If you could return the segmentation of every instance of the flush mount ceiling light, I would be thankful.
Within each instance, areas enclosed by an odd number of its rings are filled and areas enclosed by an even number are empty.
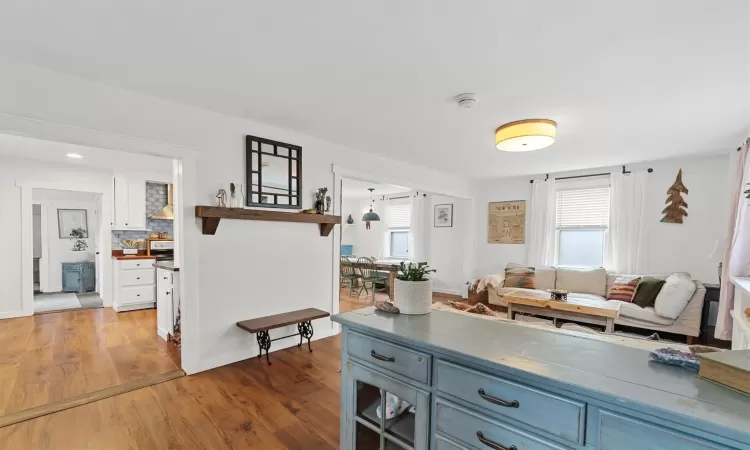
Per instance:
[[[83,156],[79,154],[75,153],[68,153],[65,155],[69,158],[74,159],[79,159],[83,158]]]
[[[496,149],[511,152],[520,152],[531,151],[545,148],[551,145],[555,142],[556,134],[556,122],[545,119],[529,119],[512,122],[503,125],[496,129]]]

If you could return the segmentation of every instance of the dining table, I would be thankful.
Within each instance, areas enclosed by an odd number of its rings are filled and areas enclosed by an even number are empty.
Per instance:
[[[400,263],[403,262],[408,266],[410,264],[415,264],[421,267],[427,265],[427,262],[423,261],[395,260],[377,259],[370,258],[373,262],[377,270],[380,271],[387,271],[389,274],[389,281],[388,285],[389,291],[389,298],[392,302],[394,298],[394,291],[395,279],[399,270]],[[353,257],[346,257],[347,260],[354,266],[359,258]]]

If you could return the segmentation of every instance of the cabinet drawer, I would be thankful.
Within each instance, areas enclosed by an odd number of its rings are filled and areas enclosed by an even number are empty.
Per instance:
[[[528,425],[577,445],[583,445],[586,403],[572,400],[494,376],[485,374],[438,359],[435,385],[440,393],[449,395],[491,412],[499,416],[507,417]]]
[[[435,435],[435,450],[469,450],[465,447],[459,446],[453,442],[440,435]]]
[[[146,269],[144,270],[129,270],[120,272],[119,277],[120,286],[136,286],[149,285],[153,286],[155,282],[155,276],[154,269]]]
[[[597,448],[607,450],[630,450],[634,449],[645,450],[677,449],[684,450],[715,450],[728,448],[718,444],[692,437],[661,427],[606,411],[600,411],[597,436]]]
[[[120,270],[125,270],[148,269],[152,269],[155,260],[151,259],[136,259],[134,260],[119,260],[117,265]]]
[[[137,286],[135,287],[126,287],[120,288],[120,303],[124,305],[129,304],[149,302],[155,302],[155,286]]]
[[[547,450],[551,449],[564,450],[565,448],[555,443],[533,435],[514,426],[491,420],[453,404],[438,400],[436,403],[435,424],[436,432],[450,437],[472,448],[499,448],[491,446],[494,445],[506,448],[514,447],[524,450]]]
[[[347,342],[348,354],[354,357],[425,384],[429,383],[430,363],[430,355],[416,351],[354,332],[349,332]]]

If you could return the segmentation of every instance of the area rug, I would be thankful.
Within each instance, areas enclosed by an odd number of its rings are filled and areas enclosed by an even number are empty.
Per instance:
[[[34,312],[38,313],[78,308],[82,306],[75,293],[56,293],[52,294],[39,294],[34,296]]]

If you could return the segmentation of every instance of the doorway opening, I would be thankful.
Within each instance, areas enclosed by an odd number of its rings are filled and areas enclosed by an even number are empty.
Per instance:
[[[98,238],[102,233],[100,215],[102,198],[101,193],[32,188],[33,265],[34,314],[80,309],[99,308],[104,305],[100,292],[100,281],[96,275],[97,269],[101,264],[101,255],[99,251]]]

